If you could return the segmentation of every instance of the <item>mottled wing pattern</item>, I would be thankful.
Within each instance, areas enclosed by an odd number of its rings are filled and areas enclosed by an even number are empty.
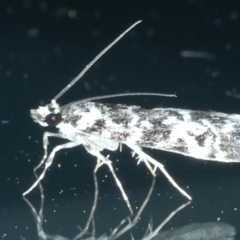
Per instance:
[[[195,111],[179,109],[161,108],[148,109],[135,106],[128,106],[120,104],[105,104],[94,102],[76,102],[61,107],[61,111],[64,122],[69,123],[76,129],[82,132],[124,143],[135,144],[143,147],[152,148],[173,152],[201,159],[228,162],[240,162],[240,115],[214,112]]]

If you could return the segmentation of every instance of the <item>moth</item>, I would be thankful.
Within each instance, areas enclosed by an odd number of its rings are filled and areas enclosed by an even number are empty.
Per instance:
[[[43,171],[35,182],[23,195],[27,194],[35,188],[44,177],[47,169],[51,166],[56,152],[60,150],[75,147],[81,145],[92,155],[97,158],[97,169],[104,164],[108,166],[114,178],[131,213],[132,209],[127,196],[114,170],[113,165],[108,156],[105,156],[100,152],[105,149],[115,151],[124,144],[128,146],[133,152],[133,157],[136,156],[139,162],[143,162],[154,177],[156,174],[156,170],[159,169],[179,192],[191,200],[191,196],[177,184],[161,163],[144,152],[141,147],[146,148],[157,149],[180,154],[203,160],[208,160],[224,162],[240,162],[240,115],[234,114],[227,114],[209,111],[198,111],[168,108],[163,108],[145,109],[138,106],[129,106],[121,104],[107,104],[94,101],[106,98],[133,95],[146,95],[176,97],[173,95],[168,95],[156,93],[127,93],[87,98],[61,106],[56,101],[76,83],[97,60],[128,32],[134,27],[142,21],[138,21],[127,29],[93,59],[57,96],[52,99],[51,103],[31,110],[31,116],[35,122],[45,127],[52,126],[59,129],[58,133],[44,132],[43,139],[44,156],[38,165],[34,169],[34,173],[39,167],[43,166]],[[68,139],[69,142],[55,147],[49,155],[47,150],[49,137],[54,137]]]

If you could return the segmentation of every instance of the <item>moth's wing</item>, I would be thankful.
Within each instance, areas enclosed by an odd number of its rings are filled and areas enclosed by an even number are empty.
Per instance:
[[[109,139],[103,138],[93,134],[84,134],[84,136],[82,136],[86,144],[84,144],[85,147],[93,149],[99,151],[99,152],[105,149],[112,151],[114,151],[118,149],[119,145],[119,143],[111,139]]]
[[[167,151],[174,152],[200,159],[227,162],[240,162],[240,115],[235,115],[213,112],[194,111],[177,109],[162,109],[159,111],[157,110],[152,112],[147,118],[152,127],[146,128],[142,131],[142,135],[140,139],[137,143],[142,146],[150,147]]]
[[[154,109],[143,108],[136,106],[128,106],[120,104],[106,104],[91,102],[82,103],[77,102],[69,107],[72,115],[70,119],[75,128],[87,134],[95,136],[99,146],[108,146],[111,150],[115,148],[107,139],[117,142],[135,144],[144,147],[153,148],[178,153],[200,159],[227,162],[240,162],[240,115],[233,115],[221,113],[175,109],[154,108]]]

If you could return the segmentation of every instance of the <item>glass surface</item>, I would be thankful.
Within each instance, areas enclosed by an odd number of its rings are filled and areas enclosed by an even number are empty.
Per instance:
[[[239,114],[240,74],[240,54],[239,23],[240,5],[235,1],[212,3],[203,0],[167,1],[81,1],[67,2],[51,1],[0,1],[0,98],[1,108],[0,129],[1,134],[0,207],[0,238],[5,239],[38,239],[36,224],[30,208],[22,198],[22,193],[28,189],[35,180],[33,170],[43,156],[42,139],[44,131],[57,131],[52,128],[44,128],[33,122],[29,114],[30,110],[46,104],[63,88],[105,47],[116,37],[137,20],[144,20],[129,33],[92,67],[81,80],[57,102],[63,104],[93,96],[125,92],[143,92],[176,93],[178,98],[142,97],[127,97],[102,100],[103,103],[118,103],[148,107],[167,107]],[[239,189],[240,175],[240,164],[205,161],[159,150],[144,149],[145,152],[161,162],[181,187],[194,198],[191,204],[179,212],[163,227],[162,231],[179,228],[194,223],[205,223],[212,222],[227,223],[236,228],[237,238],[240,230],[239,225],[240,193]],[[43,211],[44,217],[43,229],[46,233],[65,237],[71,239],[79,233],[79,227],[84,228],[92,206],[94,194],[93,170],[97,161],[81,146],[58,152],[51,167],[42,182],[45,199]],[[98,205],[94,216],[96,236],[107,235],[130,213],[107,167],[103,166],[98,170],[99,194]],[[151,175],[143,163],[137,164],[137,160],[131,157],[131,150],[124,146],[122,152],[103,151],[104,155],[109,155],[136,214],[147,194],[152,182]],[[187,201],[168,181],[159,171],[151,198],[141,216],[141,221],[130,231],[136,239],[142,239],[150,221],[155,229],[170,213]],[[41,200],[38,187],[26,197],[38,212]],[[51,138],[49,149],[66,141]],[[121,239],[131,239],[129,231]]]

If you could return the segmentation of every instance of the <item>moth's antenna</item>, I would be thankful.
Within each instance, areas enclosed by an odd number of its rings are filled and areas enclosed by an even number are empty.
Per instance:
[[[142,21],[141,20],[136,22],[127,29],[120,35],[111,43],[103,50],[87,65],[66,87],[58,94],[52,99],[56,101],[59,97],[60,97],[74,85],[88,70],[95,62],[111,48],[116,43],[127,33],[138,24]]]
[[[142,92],[138,92],[136,93],[125,93],[113,94],[98,96],[86,98],[79,101],[77,102],[85,102],[90,101],[103,99],[110,98],[118,97],[129,96],[144,96],[142,95],[149,96],[153,96],[170,97],[178,97],[174,94],[166,94],[156,93]]]

